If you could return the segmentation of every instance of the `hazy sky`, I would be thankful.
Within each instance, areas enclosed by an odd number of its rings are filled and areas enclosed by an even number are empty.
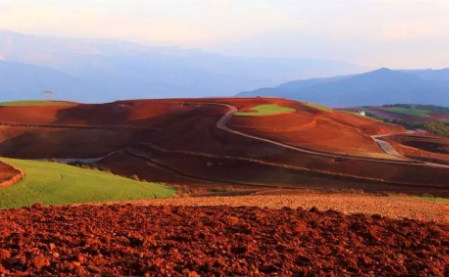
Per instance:
[[[0,28],[20,32],[58,36],[117,38],[158,45],[174,45],[189,48],[199,48],[234,55],[278,56],[343,60],[373,67],[385,66],[399,68],[449,67],[449,0],[259,0],[41,0],[0,0]]]

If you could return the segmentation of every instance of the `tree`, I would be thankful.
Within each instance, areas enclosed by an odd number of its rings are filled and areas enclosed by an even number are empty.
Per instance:
[[[45,90],[44,93],[47,100],[48,101],[50,101],[52,99],[53,93],[51,90]]]

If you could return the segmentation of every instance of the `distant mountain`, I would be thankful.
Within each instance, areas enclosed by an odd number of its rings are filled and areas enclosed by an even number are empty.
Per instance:
[[[449,81],[449,68],[445,69],[435,70],[432,69],[420,70],[407,70],[403,71],[403,72],[411,74],[427,80],[436,80],[445,81],[445,82]]]
[[[384,68],[363,74],[322,79],[302,80],[286,83],[274,88],[266,88],[240,93],[236,96],[266,96],[281,97],[321,103],[335,107],[345,107],[369,105],[380,105],[402,103],[406,102],[411,103],[449,105],[449,78],[444,77],[443,71],[434,71],[430,72],[418,71],[397,71]]]
[[[105,87],[96,85],[58,71],[44,67],[7,61],[0,60],[0,100],[5,101],[35,99],[40,99],[44,98],[43,92],[47,89],[52,89],[55,93],[54,98],[70,99],[76,101],[81,101],[92,102],[99,101],[96,91],[105,89]],[[61,95],[59,92],[65,92]]]
[[[0,59],[47,67],[77,79],[83,86],[74,86],[77,90],[83,88],[87,91],[76,91],[81,94],[90,94],[92,90],[100,101],[108,101],[127,98],[154,98],[220,96],[230,96],[240,91],[275,85],[292,79],[331,76],[361,72],[365,69],[359,66],[337,61],[301,59],[232,57],[195,50],[187,50],[174,47],[155,47],[123,41],[99,39],[79,39],[44,37],[20,34],[8,31],[0,31]],[[70,85],[64,86],[57,87],[61,95],[69,95],[73,89]],[[4,100],[2,91],[0,91],[0,101]],[[23,99],[29,97],[24,91]],[[49,84],[49,89],[57,90]]]

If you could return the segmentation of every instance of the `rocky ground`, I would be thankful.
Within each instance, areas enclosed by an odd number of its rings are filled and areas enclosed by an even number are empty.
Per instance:
[[[395,220],[375,215],[346,215],[333,211],[322,212],[315,208],[309,210],[284,208],[276,210],[267,208],[231,207],[140,206],[128,204],[124,205],[46,207],[35,205],[31,208],[0,211],[0,273],[6,275],[53,276],[57,275],[74,276],[269,276],[276,274],[280,276],[449,276],[449,226],[407,219]]]

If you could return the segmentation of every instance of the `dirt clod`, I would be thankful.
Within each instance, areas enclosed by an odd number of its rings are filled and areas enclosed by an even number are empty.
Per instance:
[[[232,276],[338,276],[449,276],[449,226],[409,219],[395,220],[385,217],[358,215],[346,215],[336,212],[320,212],[301,209],[284,209],[278,210],[249,207],[183,207],[163,206],[104,205],[98,206],[44,207],[38,210],[32,209],[8,210],[0,211],[0,273],[7,275],[56,276]],[[70,222],[63,218],[71,218]]]

